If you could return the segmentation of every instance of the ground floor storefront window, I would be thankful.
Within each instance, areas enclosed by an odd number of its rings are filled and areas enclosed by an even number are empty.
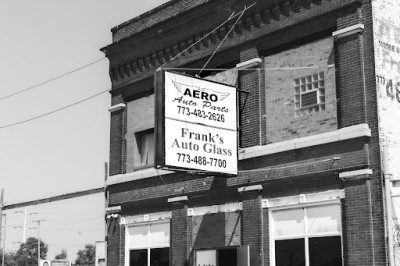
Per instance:
[[[341,225],[340,204],[313,206],[306,207],[275,210],[271,210],[271,253],[272,265],[281,266],[342,266],[342,260]]]
[[[169,223],[152,223],[154,224],[137,225],[127,226],[126,233],[126,243],[127,253],[125,265],[134,266],[169,266],[169,248],[170,230]]]

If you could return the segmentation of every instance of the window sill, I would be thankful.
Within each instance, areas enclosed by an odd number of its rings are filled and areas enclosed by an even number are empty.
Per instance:
[[[334,131],[301,138],[285,141],[280,142],[267,145],[250,147],[249,148],[239,149],[239,160],[243,160],[251,158],[273,154],[297,149],[320,145],[362,137],[371,137],[371,131],[368,124],[361,124],[353,126],[347,127]]]
[[[139,171],[144,169],[153,168],[154,166],[153,162],[152,164],[148,164],[144,165],[136,166],[133,168],[133,172]]]
[[[129,173],[110,176],[108,178],[105,185],[107,186],[126,182],[147,178],[160,175],[164,175],[172,173],[174,173],[173,171],[159,170],[156,169],[151,166],[143,166],[143,167],[134,171]]]

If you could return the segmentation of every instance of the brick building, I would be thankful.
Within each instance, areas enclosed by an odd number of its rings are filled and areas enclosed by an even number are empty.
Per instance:
[[[112,29],[113,42],[101,50],[109,57],[112,90],[109,176],[107,180],[107,265],[244,265],[393,265],[393,248],[398,241],[393,235],[392,203],[392,181],[399,178],[400,166],[396,163],[400,158],[400,35],[399,2],[386,0],[265,0],[261,1],[235,0],[172,0]],[[160,67],[234,86],[238,89],[238,174],[233,176],[158,169],[154,167],[155,142],[154,138],[155,74]]]

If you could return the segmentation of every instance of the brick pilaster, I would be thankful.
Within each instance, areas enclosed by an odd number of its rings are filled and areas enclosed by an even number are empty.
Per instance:
[[[373,223],[371,197],[371,183],[369,174],[357,174],[344,177],[341,177],[345,185],[345,199],[342,200],[342,215],[343,237],[344,265],[375,265],[374,256],[373,231]]]
[[[242,194],[243,200],[242,223],[242,245],[244,246],[248,245],[250,248],[250,266],[260,266],[264,265],[263,235],[264,230],[263,225],[263,219],[262,198],[261,194],[262,188],[261,184],[254,186],[250,186],[239,188],[239,192]]]
[[[188,265],[188,214],[187,197],[177,197],[168,199],[168,201],[171,205],[172,212],[171,216],[170,227],[170,265],[179,266],[184,266]]]
[[[122,95],[112,96],[112,105],[110,109],[110,148],[109,171],[109,175],[113,175],[122,174],[124,171],[124,153],[125,147],[124,134],[125,130],[124,115],[124,101]],[[116,106],[118,108],[112,108]]]
[[[337,59],[339,74],[338,78],[339,84],[337,84],[339,89],[338,94],[338,119],[339,127],[346,127],[362,123],[366,123],[367,116],[366,107],[365,71],[364,66],[363,29],[364,25],[361,22],[361,16],[360,11],[358,8],[355,12],[347,13],[337,18],[338,30],[332,34],[335,37],[337,50]],[[359,25],[358,30],[356,25]]]
[[[113,265],[120,266],[124,265],[124,261],[125,237],[125,227],[121,227],[120,222],[119,224],[119,219],[112,218],[107,221],[107,265]]]
[[[259,71],[260,63],[256,64],[251,63],[260,58],[256,47],[252,47],[241,50],[240,57],[241,63],[237,66],[239,69],[239,76],[240,90],[248,92],[246,101],[244,103],[245,95],[241,94],[241,102],[240,106],[244,106],[243,113],[240,114],[240,147],[248,147],[260,145],[261,141],[260,136],[261,127],[260,120],[261,115],[260,110],[260,105],[262,100],[261,93],[265,89],[261,87],[261,71]],[[250,63],[246,67],[246,62]],[[239,67],[240,65],[244,67]]]

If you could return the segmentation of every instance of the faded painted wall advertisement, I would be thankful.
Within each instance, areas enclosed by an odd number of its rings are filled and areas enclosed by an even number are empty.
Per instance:
[[[382,147],[387,145],[388,153],[386,174],[391,174],[393,179],[400,179],[400,118],[400,15],[400,2],[389,0],[373,0],[373,23],[374,37],[376,78],[377,92],[380,142]]]
[[[385,177],[390,176],[391,179],[400,179],[400,94],[400,1],[386,0],[373,0],[373,24],[375,59],[376,79],[377,93],[378,117],[380,146],[382,150],[384,164],[385,168],[384,171]],[[393,198],[389,200],[394,204],[390,206],[393,210],[392,218],[396,229],[399,224],[400,206],[400,198]],[[400,261],[400,248],[394,235],[394,244],[393,246],[395,265],[399,265]],[[400,188],[392,188],[391,194],[400,194]],[[383,152],[384,147],[387,152]]]

